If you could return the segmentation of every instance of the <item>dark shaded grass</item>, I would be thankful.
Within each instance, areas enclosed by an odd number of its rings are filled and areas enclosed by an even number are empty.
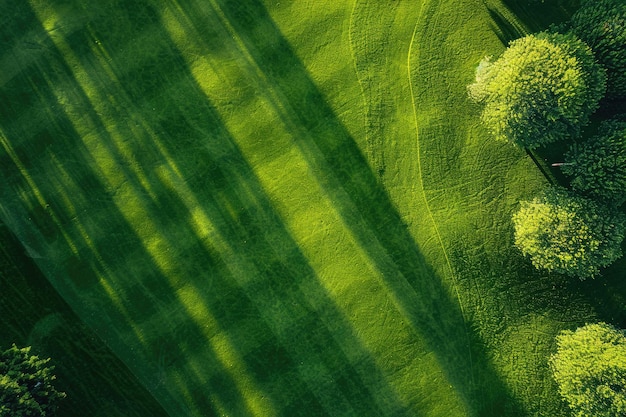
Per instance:
[[[538,0],[503,0],[503,4],[510,10],[517,19],[517,21],[512,21],[508,18],[496,7],[490,6],[486,0],[482,0],[490,16],[492,21],[491,25],[494,32],[505,46],[508,46],[509,42],[529,34],[549,29],[552,30],[558,26],[566,22],[579,6],[579,0],[559,0],[542,2]]]
[[[57,377],[56,385],[58,389],[67,393],[67,398],[60,402],[58,416],[84,416],[121,417],[166,416],[167,414],[137,379],[92,330],[85,326],[49,283],[5,225],[0,225],[0,328],[1,349],[7,349],[13,342],[20,346],[32,346],[32,353],[44,357],[51,357]]]
[[[491,7],[485,4],[492,21],[491,23],[492,29],[503,45],[508,46],[509,43],[514,40],[523,37],[525,34],[525,30],[519,27],[513,22],[510,21],[496,8]]]
[[[538,0],[503,0],[503,4],[514,14],[527,29],[529,33],[533,33],[547,29],[552,25],[557,25],[566,21],[577,10],[580,5],[580,0],[561,0],[547,1],[543,2]]]
[[[391,71],[393,67],[387,61],[382,58],[391,52],[385,49],[391,41],[398,26],[397,22],[399,2],[385,4],[382,8],[379,2],[356,1],[350,17],[350,45],[354,55],[354,63],[357,76],[360,86],[363,90],[363,96],[365,103],[364,113],[366,130],[365,139],[366,146],[364,152],[378,177],[383,178],[390,158],[387,153],[385,140],[393,134],[389,132],[389,120],[395,117],[396,107],[396,97],[386,88],[386,84],[380,80],[395,78]]]
[[[96,254],[85,252],[78,258],[65,259],[65,268],[50,262],[55,260],[41,259],[40,261],[63,295],[72,298],[74,307],[80,311],[87,322],[110,341],[113,329],[107,327],[107,322],[115,323],[113,327],[118,328],[127,326],[126,317],[113,315],[113,310],[107,305],[106,296],[96,288],[98,284],[92,279],[97,271],[101,273],[106,269],[106,265],[92,265]],[[114,205],[108,205],[106,211],[106,227],[123,237],[125,246],[131,252],[120,252],[116,242],[96,241],[96,246],[101,248],[98,255],[102,256],[106,264],[119,264],[125,261],[131,263],[140,259],[144,266],[144,271],[152,271],[152,275],[143,275],[136,285],[143,285],[154,290],[151,294],[141,291],[134,291],[132,300],[126,295],[128,302],[144,308],[128,308],[129,320],[139,322],[148,318],[148,314],[157,312],[154,308],[146,308],[156,303],[162,307],[178,302],[174,297],[174,289],[170,287],[165,278],[157,272],[158,268],[154,264],[150,269],[145,267],[151,256],[142,250],[142,243],[126,223],[121,213],[117,212]],[[63,138],[68,141],[58,148],[60,153],[72,148],[78,152],[73,157],[82,159],[80,174],[89,180],[84,182],[89,188],[81,190],[87,196],[103,196],[109,194],[105,186],[99,182],[102,173],[90,171],[88,167],[96,167],[95,163],[89,159],[69,121],[62,112],[58,112],[56,121],[50,124],[50,134],[57,138]],[[57,243],[61,232],[58,226],[54,225],[47,211],[43,211],[46,217],[37,219],[36,223],[46,225],[44,232],[48,242]],[[202,331],[187,318],[185,325],[185,342],[204,340]],[[219,360],[210,357],[210,349],[204,345],[203,350],[205,358],[215,372],[220,373]],[[237,398],[230,401],[223,401],[227,408],[240,415],[245,415]],[[220,390],[227,394],[234,389],[234,383],[225,376],[221,382]],[[52,196],[50,200],[53,213],[64,213],[64,205]],[[61,174],[49,168],[45,173],[49,182]],[[31,240],[30,243],[39,248],[43,256],[47,255],[46,248]],[[109,237],[94,233],[90,236],[95,239],[101,237],[103,241]],[[109,317],[100,317],[100,308],[108,312]],[[126,361],[134,365],[133,370],[138,372],[132,358],[125,357]],[[8,219],[15,224],[21,223],[9,214]],[[11,162],[4,159],[2,167],[9,167]],[[26,231],[18,226],[22,239]],[[29,185],[21,184],[18,188],[25,189]],[[71,220],[62,218],[67,226]],[[149,350],[145,354],[150,358],[150,347],[145,347]],[[172,322],[168,323],[170,328],[176,328]],[[62,278],[67,274],[71,282]],[[123,288],[123,284],[116,282],[116,286]],[[30,213],[33,217],[37,217],[36,211]],[[119,353],[120,345],[116,344],[116,349]],[[211,264],[203,266],[210,270]],[[204,413],[210,413],[210,409],[206,408]],[[59,154],[59,159],[63,159],[64,155]],[[26,147],[23,153],[29,153]],[[134,346],[135,350],[143,346]],[[76,193],[75,198],[82,196]],[[144,370],[146,375],[151,371]],[[195,382],[189,381],[193,387]]]
[[[83,193],[87,199],[91,196],[106,196],[109,190],[99,181],[103,174],[93,171],[89,171],[88,167],[96,167],[95,163],[89,159],[87,151],[83,148],[78,136],[63,112],[58,111],[54,120],[50,121],[47,134],[57,139],[56,144],[62,142],[58,149],[58,158],[63,161],[68,156],[66,152],[71,149],[75,151],[67,165],[71,168],[74,163],[71,159],[77,158],[79,167],[75,172],[78,176],[83,178],[82,185],[87,187],[73,197],[80,198]],[[113,264],[122,260],[134,262],[140,258],[145,266],[151,255],[142,252],[142,242],[136,237],[123,218],[113,205],[108,205],[106,212],[106,226],[124,238],[126,248],[132,248],[130,258],[127,252],[116,251],[116,242],[97,242],[97,246],[102,245],[100,254],[107,261]],[[89,300],[94,301],[94,294],[98,297],[98,290],[93,288],[97,283],[90,281],[85,284],[84,280],[95,274],[94,269],[103,271],[104,265],[99,265],[94,268],[90,267],[95,254],[83,253],[83,259],[71,260],[65,271],[73,280],[72,284],[68,284],[63,278],[64,273],[59,266],[41,260],[47,267],[47,271],[57,278],[55,282],[65,296],[69,295],[75,290]],[[156,302],[162,306],[178,302],[174,297],[174,289],[170,287],[164,277],[159,275],[157,266],[145,269],[153,272],[153,275],[141,277],[145,284],[154,291],[150,294],[142,291],[136,291],[133,299],[128,300],[145,308],[128,309],[129,314],[139,313],[139,316],[130,317],[131,321],[140,321],[146,319],[146,313],[156,311],[147,308]],[[108,328],[99,315],[98,308],[93,305],[86,305],[85,301],[74,300],[74,307],[81,311],[86,320],[99,331],[110,337],[112,329]],[[228,378],[225,370],[220,370],[220,365],[217,359],[211,357],[210,348],[202,346],[204,358],[215,373],[223,374],[217,396],[222,393],[226,396],[235,390],[233,381]],[[48,242],[54,242],[59,239],[60,231],[53,223],[47,211],[35,210],[30,214],[37,219],[37,212],[42,213],[43,218],[38,218],[36,222],[42,225],[46,225],[43,230]],[[186,323],[185,341],[204,340],[201,330],[195,326],[187,319]],[[28,86],[29,82],[25,78],[31,77],[36,85],[45,86],[45,80],[36,78],[42,74],[36,69],[28,72],[24,71],[17,83]],[[238,415],[245,415],[246,411],[242,409],[240,398],[232,398],[223,400],[226,409]],[[41,87],[48,95],[44,97],[38,97],[43,108],[55,106],[55,100],[51,92]],[[64,213],[64,205],[53,197],[50,200],[53,213]],[[124,326],[125,317],[114,317],[109,319],[115,322],[118,328]],[[44,174],[50,181],[60,174],[49,168]],[[0,114],[3,118],[3,125],[14,116],[10,112],[4,111]],[[25,145],[20,157],[26,159],[30,155],[35,156]],[[97,301],[110,314],[112,310],[106,307],[106,295]],[[5,170],[12,164],[4,153],[2,164]],[[211,408],[203,404],[203,415],[212,414]],[[84,109],[90,109],[86,97],[80,97],[79,101],[85,102]],[[66,74],[61,74],[58,82],[67,81]],[[13,184],[22,189],[29,188],[26,184],[20,184]],[[29,163],[36,168],[38,160],[34,160]],[[26,231],[20,228],[19,233],[24,237]],[[53,51],[55,47],[50,43],[46,46]],[[61,218],[66,225],[71,219]],[[189,385],[194,386],[197,382],[189,380]],[[67,285],[71,285],[78,288],[69,289]],[[133,363],[135,372],[137,372],[137,365]],[[210,264],[203,266],[210,270]],[[91,387],[96,392],[97,386]],[[20,212],[15,210],[13,216]],[[41,252],[46,255],[45,248]],[[170,323],[171,329],[176,327]],[[135,349],[142,347],[134,345]],[[150,357],[150,351],[145,354]],[[94,239],[99,235],[93,234]],[[151,372],[145,371],[144,375]],[[141,397],[139,392],[136,397]],[[119,343],[117,349],[119,354]]]
[[[493,415],[517,416],[522,415],[551,416],[566,416],[569,412],[558,396],[558,391],[548,366],[549,355],[557,349],[551,336],[561,328],[575,329],[579,325],[591,320],[595,321],[596,314],[586,294],[577,287],[579,282],[554,274],[545,274],[537,271],[513,246],[494,253],[484,253],[469,245],[462,243],[451,248],[450,256],[459,274],[463,276],[463,291],[478,308],[472,316],[491,351],[498,355],[501,366],[510,368],[506,372],[517,377],[517,386],[529,384],[516,394],[525,403],[525,409],[521,414],[503,404],[501,412]]]
[[[332,337],[316,319],[317,313],[306,308],[301,308],[297,317],[305,315],[312,317],[310,329],[300,324],[296,329],[287,329],[294,331],[298,337],[293,342],[299,341],[301,350],[308,346],[317,346],[316,351],[325,353],[321,360],[330,361],[327,364],[330,369],[335,369],[339,378],[343,383],[331,384],[324,388],[328,396],[340,386],[339,391],[348,398],[359,398],[359,404],[355,409],[361,413],[376,409],[375,405],[370,402],[370,395],[359,392],[365,389],[357,383],[359,379],[352,370],[346,367],[347,360],[342,356],[340,347],[331,348],[334,344]],[[259,313],[254,311],[248,298],[234,282],[232,277],[228,278],[223,265],[212,269],[211,255],[198,248],[194,253],[196,261],[200,257],[204,260],[199,267],[205,269],[205,273],[201,278],[206,279],[208,274],[211,278],[211,291],[217,294],[232,294],[233,305],[224,305],[228,298],[209,297],[205,299],[206,305],[215,311],[215,315],[223,324],[226,329],[237,323],[236,316],[243,311],[255,318],[254,321],[261,331],[266,328],[264,323],[258,320]],[[164,296],[165,300],[160,300],[161,305],[166,305],[177,302],[169,297],[175,289],[169,288],[163,277],[156,273],[148,278],[144,277],[137,285],[154,289],[152,294],[148,297],[140,288],[132,291],[132,297],[125,293],[128,304],[138,304],[147,306]],[[205,187],[203,194],[208,207],[213,204],[215,212],[213,217],[217,219],[224,216],[222,207],[211,198],[214,192],[218,191],[222,192],[235,189],[232,183],[225,182],[224,178],[232,176],[233,167],[239,167],[234,169],[241,177],[249,181],[252,175],[249,167],[244,170],[243,174],[238,171],[244,165],[233,164],[233,159],[226,158],[222,163],[221,169],[228,170],[221,175],[217,175],[218,181],[225,189],[216,190],[210,181],[200,181],[199,186]],[[123,246],[128,249],[132,248],[133,260],[129,262],[129,266],[139,258],[145,263],[151,256],[147,253],[142,253],[140,240],[135,237],[133,243],[133,233],[123,219],[120,213],[116,213],[110,204],[107,208],[107,228],[116,231],[117,236],[122,236],[125,241]],[[299,253],[295,244],[286,233],[278,221],[277,216],[272,214],[267,202],[262,209],[270,211],[269,215],[274,217],[272,224],[274,230],[278,228],[282,245],[287,248],[291,248],[299,262],[294,264],[294,256],[290,257],[282,267],[293,272],[294,268],[300,271],[300,279],[309,281],[313,278],[312,271],[307,266],[303,257]],[[73,157],[80,157],[91,166],[95,166],[94,162],[89,160],[86,149],[82,149],[76,132],[73,132],[69,120],[64,117],[63,113],[59,112],[53,125],[57,123],[51,135],[65,137],[68,142],[63,144],[59,151],[70,148],[80,150]],[[163,228],[167,227],[168,217],[185,218],[186,214],[179,208],[184,206],[168,195],[161,195],[157,201],[144,202],[150,207],[151,217],[158,221],[163,222]],[[242,415],[246,412],[234,404],[242,399],[235,397],[227,398],[235,389],[228,389],[229,382],[225,371],[220,371],[219,367],[214,364],[210,367],[214,368],[213,386],[218,394],[222,396],[223,403],[231,405],[230,412],[236,415]],[[223,230],[225,236],[237,236],[232,243],[237,246],[242,238],[250,237],[252,242],[260,236],[259,231],[244,229],[236,223],[238,219],[233,219],[229,221],[217,222],[222,224],[227,229]],[[76,95],[78,106],[88,114],[92,122],[98,124],[98,129],[102,137],[102,146],[109,146],[111,152],[115,154],[116,150],[112,147],[110,138],[103,134],[104,126],[98,121],[98,117],[90,107],[87,99],[77,88]],[[106,196],[109,192],[104,185],[100,184],[98,180],[102,173],[88,171],[84,164],[80,169],[84,177],[92,177],[84,183],[88,186],[83,192],[95,197],[100,196]],[[95,245],[101,248],[100,254],[105,260],[104,262],[113,265],[119,265],[129,258],[124,253],[114,249],[111,243],[98,241]],[[316,294],[316,302],[324,306],[323,311],[324,316],[334,322],[335,326],[349,328],[338,312],[333,310],[333,303],[329,300],[322,301],[321,294],[322,290],[320,287]],[[262,305],[276,299],[286,299],[295,298],[298,302],[303,298],[301,294],[286,294],[284,288],[282,284],[270,289],[276,292],[266,296],[267,300],[261,301],[263,292],[259,293],[255,302]],[[194,396],[197,408],[206,406],[206,396],[201,393],[204,382],[191,378],[187,385],[191,387],[199,387],[192,390],[196,392]],[[185,341],[190,340],[202,340],[198,334],[199,330],[186,321],[185,329],[181,331]],[[308,410],[314,414],[319,414],[323,410],[312,406],[318,402],[313,398],[305,398],[311,395],[300,393],[297,401],[307,404]],[[279,344],[270,338],[270,342],[261,348],[260,354],[271,350],[278,352],[277,361],[285,361]],[[269,371],[259,367],[259,356],[253,353],[248,355],[248,362],[253,364],[252,371],[258,370],[259,374],[273,375],[275,370]],[[268,255],[269,259],[276,258],[277,254],[271,252],[267,247],[267,243],[261,241],[250,249],[258,254]],[[365,352],[363,356],[363,361],[360,365],[364,371],[375,377],[379,374],[372,363],[368,364]],[[127,308],[130,315],[130,321],[136,321],[141,322],[147,318],[141,314],[141,309]],[[209,117],[210,124],[206,127],[208,131],[216,130],[222,133],[225,129],[213,118]],[[134,188],[138,190],[142,188],[132,172],[127,171],[126,175],[130,180]],[[84,269],[90,264],[77,261],[79,265],[76,269],[75,274],[90,275]],[[192,96],[199,100],[199,89],[196,85],[185,99],[193,101]],[[242,205],[234,194],[227,197],[231,206],[238,207]],[[349,333],[343,335],[352,349],[358,349],[358,342],[351,340]],[[51,241],[56,240],[60,231],[53,226],[49,233]],[[51,92],[48,97],[42,98],[44,107],[52,105],[53,99]],[[88,283],[78,291],[80,292],[92,292],[94,283]],[[209,166],[213,162],[219,166],[219,162],[211,161],[211,154],[202,154],[206,158],[204,162]],[[191,81],[191,77],[183,67],[175,69],[177,74],[185,74]],[[259,282],[257,287],[249,290],[267,291],[263,282]],[[198,292],[206,297],[207,291],[202,289],[202,283],[197,283]],[[56,213],[63,213],[64,207],[60,204],[52,209]],[[241,164],[245,164],[242,157],[236,154],[232,157]],[[251,208],[246,210],[253,210],[259,202],[255,201],[250,203],[243,203],[243,207],[251,203]],[[249,188],[260,191],[258,183],[248,184]],[[54,178],[55,174],[51,169],[44,174],[49,178]],[[182,235],[194,233],[190,225],[186,225],[187,230]],[[24,147],[24,152],[20,152],[21,157],[27,158],[28,148]],[[162,189],[166,185],[157,183],[153,180],[156,189]],[[284,389],[288,382],[283,380],[280,384],[282,390],[288,392]],[[266,272],[272,273],[276,272],[276,264]],[[208,103],[197,102],[207,111]],[[124,288],[129,286],[121,283],[115,283],[115,286]],[[50,224],[50,219],[41,220],[41,224]],[[256,214],[250,214],[250,218],[259,221]],[[255,258],[256,263],[261,259],[268,259],[263,256],[259,256]],[[167,361],[173,363],[181,358],[172,358]],[[60,160],[70,159],[66,156],[58,155]],[[86,253],[84,257],[89,259],[95,255]],[[118,161],[118,166],[124,166],[121,157]],[[144,268],[148,270],[158,270],[154,264],[151,268]],[[29,165],[34,165],[38,160],[28,161]],[[288,383],[299,385],[296,380],[292,380]],[[146,352],[147,357],[154,356],[154,353]],[[391,408],[397,407],[391,398]],[[220,136],[219,141],[230,140]],[[286,311],[280,314],[290,314],[294,311]],[[141,145],[141,139],[137,138],[137,143]],[[53,49],[53,45],[49,43],[48,48]],[[75,34],[75,39],[79,39],[79,35]],[[208,112],[203,115],[208,116],[212,112]],[[250,220],[249,225],[253,224],[254,220]],[[4,114],[10,119],[12,115]],[[75,277],[77,281],[83,277]],[[268,329],[265,333],[272,334]],[[174,247],[176,242],[170,242]],[[310,335],[315,335],[312,341]],[[278,389],[274,394],[279,395]],[[288,398],[284,403],[289,404]],[[225,282],[218,282],[221,278]],[[117,320],[124,320],[121,316]],[[185,167],[182,163],[178,166]],[[65,74],[60,78],[66,78]],[[190,276],[191,281],[195,278]],[[87,307],[86,312],[91,308]],[[141,86],[138,91],[142,91]],[[177,213],[173,217],[172,213]],[[68,218],[63,221],[68,222]],[[219,306],[214,306],[216,302]],[[174,326],[170,322],[170,327]],[[256,196],[257,199],[262,197]]]

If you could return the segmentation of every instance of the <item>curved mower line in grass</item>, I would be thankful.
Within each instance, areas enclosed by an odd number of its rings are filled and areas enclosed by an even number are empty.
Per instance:
[[[480,127],[477,110],[468,103],[465,88],[473,79],[476,64],[486,55],[498,55],[502,49],[501,35],[486,16],[511,14],[499,3],[486,7],[480,2],[444,1],[429,2],[415,37],[418,41],[411,73],[420,151],[420,161],[424,192],[447,254],[439,262],[453,268],[468,323],[480,337],[477,343],[488,347],[489,359],[475,358],[475,369],[491,366],[500,385],[487,382],[484,375],[475,375],[488,388],[481,391],[487,405],[486,415],[552,415],[562,408],[546,363],[555,336],[569,319],[575,322],[590,313],[587,306],[575,312],[566,300],[577,296],[551,296],[544,279],[527,267],[512,246],[510,216],[520,198],[532,194],[532,190],[544,186],[543,178],[521,151],[495,143]],[[533,297],[517,290],[527,286],[537,285],[538,293]],[[522,306],[519,299],[527,299],[531,308]]]
[[[453,284],[453,288],[462,314],[464,319],[464,324],[466,335],[468,334],[467,321],[466,315],[460,295],[458,285],[456,281],[455,273],[453,269],[436,221],[433,215],[423,183],[424,183],[421,160],[421,149],[419,135],[419,124],[415,102],[415,96],[413,91],[411,59],[415,38],[418,28],[419,21],[415,26],[407,54],[407,69],[409,81],[411,101],[413,104],[413,114],[415,122],[415,130],[417,146],[417,156],[418,176],[421,186],[422,193],[426,210],[435,230],[438,242],[442,250],[451,279]],[[472,377],[473,379],[473,365],[471,362],[471,347],[469,351],[470,367]],[[469,344],[469,336],[468,338],[468,346]]]
[[[400,207],[405,207],[412,212],[403,214],[410,219],[417,215],[423,218],[412,231],[418,240],[421,248],[427,248],[432,261],[437,260],[437,273],[430,278],[438,280],[445,276],[446,288],[450,295],[456,299],[460,308],[464,309],[456,280],[457,271],[453,268],[444,242],[423,185],[422,155],[424,151],[416,139],[416,130],[421,124],[416,118],[415,106],[418,102],[412,92],[414,84],[411,72],[416,59],[415,36],[419,27],[430,20],[433,16],[424,17],[425,11],[437,15],[438,4],[426,3],[420,8],[417,16],[410,20],[410,28],[404,32],[400,48],[384,37],[379,38],[357,30],[351,30],[351,39],[374,39],[378,42],[368,49],[378,52],[393,69],[382,67],[375,62],[371,63],[376,54],[367,55],[368,48],[351,45],[353,56],[361,61],[356,64],[357,75],[363,75],[365,82],[361,80],[362,89],[373,84],[378,86],[369,89],[388,95],[396,94],[396,107],[401,107],[397,94],[399,94],[396,80],[402,80],[401,85],[406,87],[401,93],[403,97],[410,97],[405,108],[408,116],[404,121],[397,114],[392,120],[398,119],[397,125],[403,124],[397,127],[389,121],[382,127],[376,126],[372,131],[373,135],[385,133],[385,151],[391,155],[395,145],[399,147],[398,157],[404,157],[403,165],[417,165],[410,178],[413,182],[410,193],[406,192],[401,181],[397,181],[398,174],[383,177],[383,181],[396,196],[394,202]],[[448,364],[469,373],[467,379],[462,378],[457,380],[456,389],[461,392],[469,407],[475,413],[489,415],[493,406],[490,402],[490,387],[502,385],[481,349],[479,337],[469,335],[476,329],[469,330],[465,314],[462,310],[457,334],[453,338],[463,340],[464,350],[464,363],[451,361],[454,365]],[[366,29],[375,30],[379,24],[387,30],[394,18],[395,8],[370,2],[360,2],[361,9],[371,7],[368,12],[373,18],[365,21]],[[365,101],[374,100],[369,106],[372,110],[367,112],[367,116],[377,118],[376,110],[385,107],[377,105],[376,100],[383,102],[394,100],[365,90]],[[471,349],[474,349],[480,365],[474,369]],[[437,191],[444,192],[448,189],[464,187],[463,183]],[[376,125],[366,119],[366,126]],[[416,142],[417,146],[409,145],[409,140]],[[441,361],[451,360],[442,355]],[[394,63],[399,61],[403,63],[401,67]],[[377,161],[369,161],[374,167]],[[468,363],[471,370],[467,372]],[[395,53],[395,56],[386,56]],[[413,163],[419,159],[419,163]]]

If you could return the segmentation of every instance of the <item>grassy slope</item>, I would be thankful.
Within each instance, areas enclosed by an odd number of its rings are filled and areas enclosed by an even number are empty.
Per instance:
[[[2,80],[2,168],[8,181],[0,187],[3,218],[30,248],[53,283],[83,319],[101,333],[171,415],[409,415],[558,415],[561,411],[544,366],[555,332],[595,316],[586,299],[572,309],[583,289],[533,273],[511,248],[508,218],[517,201],[542,186],[542,179],[522,153],[489,141],[477,124],[477,109],[466,103],[464,89],[482,55],[501,51],[493,10],[510,16],[502,5],[492,5],[492,14],[479,2],[428,1],[420,7],[407,2],[350,1],[320,2],[197,1],[101,2],[97,7],[75,0],[70,7],[59,1],[10,4],[21,24],[2,29],[11,43]]]
[[[554,348],[552,337],[562,329],[601,319],[618,324],[623,320],[623,285],[618,277],[624,266],[618,264],[606,272],[607,279],[599,283],[580,283],[535,273],[511,246],[512,233],[509,219],[519,200],[532,197],[546,183],[541,174],[524,154],[503,144],[493,143],[477,123],[478,109],[466,100],[465,87],[472,79],[474,67],[485,54],[500,54],[508,40],[525,32],[540,30],[567,17],[576,7],[575,2],[535,5],[470,2],[426,2],[421,8],[407,3],[384,3],[372,1],[355,1],[351,19],[350,42],[365,105],[364,140],[361,144],[374,171],[380,175],[426,257],[447,281],[452,295],[460,298],[468,324],[476,372],[472,383],[480,386],[476,409],[486,415],[562,415],[567,413],[558,399],[545,361]],[[407,120],[410,85],[404,75],[410,70],[416,112],[415,119]]]
[[[550,383],[544,370],[545,340],[550,340],[555,330],[552,319],[535,320],[534,314],[525,315],[520,305],[512,305],[526,290],[513,287],[528,278],[529,268],[522,268],[510,246],[509,218],[517,200],[530,196],[542,180],[522,153],[491,141],[478,125],[476,109],[467,103],[465,87],[471,80],[474,67],[482,56],[501,52],[502,46],[486,24],[488,15],[480,2],[465,2],[462,8],[452,2],[431,2],[421,23],[416,29],[416,44],[410,58],[415,100],[424,190],[433,219],[438,225],[442,249],[450,262],[468,319],[486,345],[501,378],[501,388],[518,400],[516,407],[528,412],[535,403],[544,405],[539,415],[553,415],[539,399],[538,392],[521,392],[525,390],[542,389]],[[508,401],[495,407],[493,414],[516,414]]]

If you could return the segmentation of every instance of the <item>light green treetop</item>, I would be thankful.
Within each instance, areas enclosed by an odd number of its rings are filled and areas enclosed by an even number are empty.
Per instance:
[[[65,397],[65,393],[57,391],[53,385],[55,377],[52,372],[54,367],[49,365],[50,359],[40,359],[37,355],[30,355],[30,347],[18,348],[14,345],[0,354],[0,417],[41,417],[52,416],[58,407],[58,400]]]
[[[592,278],[598,275],[601,268],[608,266],[622,255],[620,245],[625,235],[625,221],[624,216],[586,198],[575,195],[565,190],[553,187],[531,201],[522,201],[519,211],[513,215],[516,245],[524,255],[528,256],[535,267],[561,273],[582,279]]]
[[[557,344],[557,351],[550,359],[550,365],[561,395],[573,412],[576,417],[614,417],[626,415],[626,333],[622,330],[616,328],[605,323],[597,323],[584,326],[574,331],[564,331],[556,338]]]
[[[542,32],[515,40],[496,61],[484,60],[476,71],[476,82],[468,87],[470,97],[484,104],[482,119],[487,128],[497,139],[511,142],[523,147],[534,148],[565,138],[578,136],[581,128],[586,124],[591,113],[596,110],[605,90],[605,72],[596,62],[589,47],[573,35]]]

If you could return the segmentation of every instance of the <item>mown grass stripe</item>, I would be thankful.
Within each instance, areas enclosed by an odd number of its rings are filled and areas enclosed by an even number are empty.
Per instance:
[[[256,159],[252,159],[250,162],[256,166],[256,165],[261,162]],[[270,190],[274,188],[274,186],[267,186],[266,189]],[[348,154],[345,152],[338,152],[338,154],[343,155],[341,156]],[[275,59],[274,62],[282,62],[281,59]],[[280,71],[272,71],[268,73],[275,74]],[[324,172],[324,169],[320,169],[319,172]],[[299,229],[298,227],[294,227],[293,230],[295,230]],[[276,40],[273,40],[272,43],[276,44]],[[305,216],[299,217],[302,218],[307,218],[306,215]],[[291,158],[295,157],[294,156],[293,154],[290,158]],[[282,51],[285,48],[281,48]],[[293,62],[291,66],[292,68],[293,66]],[[282,106],[276,106],[279,108]],[[337,148],[336,151],[340,151]],[[260,174],[261,178],[263,175]],[[254,155],[254,154],[255,153],[251,154]],[[280,164],[280,162],[277,163]],[[257,107],[258,109],[258,104]],[[272,197],[275,198],[277,197]]]
[[[45,207],[49,206],[40,189],[11,145],[2,130],[0,130],[0,141],[4,150],[9,157],[12,163],[16,166],[28,187],[34,196],[37,204],[38,203],[40,207]],[[75,254],[79,253],[78,252],[77,248],[67,234],[63,232],[63,236],[71,251]],[[58,227],[61,223],[55,214],[53,212],[50,219],[55,223]],[[34,205],[28,207],[32,209]]]

